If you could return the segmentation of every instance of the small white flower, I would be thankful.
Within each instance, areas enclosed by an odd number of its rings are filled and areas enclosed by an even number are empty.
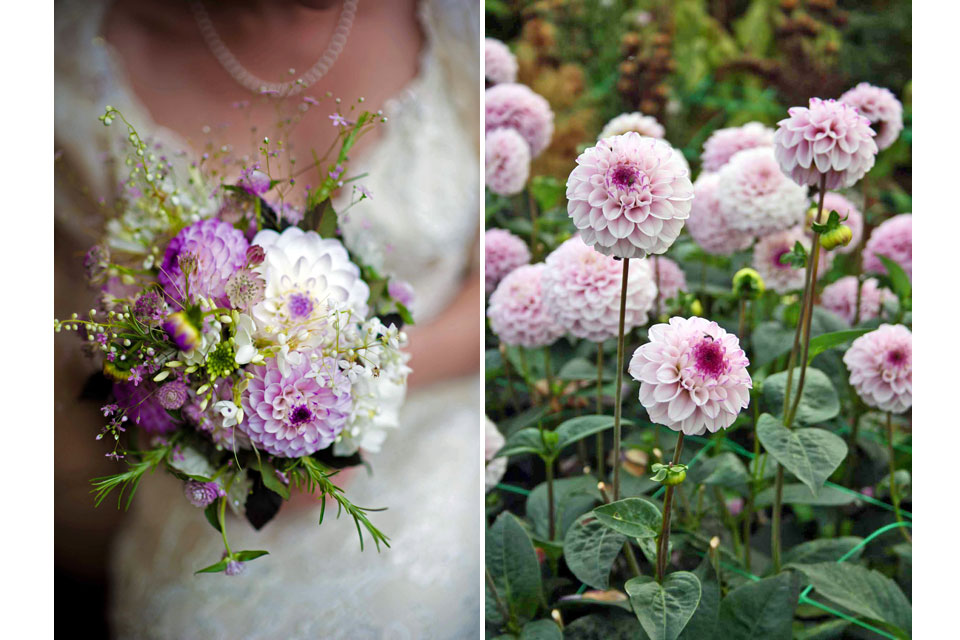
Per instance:
[[[238,406],[234,402],[226,400],[222,400],[215,403],[212,408],[219,413],[224,418],[223,423],[223,428],[228,428],[237,425],[241,419],[240,410]]]

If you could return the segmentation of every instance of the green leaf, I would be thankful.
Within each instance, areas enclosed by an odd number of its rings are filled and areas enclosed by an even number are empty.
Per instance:
[[[793,618],[798,599],[799,581],[796,575],[786,572],[756,582],[750,581],[731,591],[721,602],[716,637],[725,640],[791,640]]]
[[[221,532],[221,528],[218,517],[218,513],[219,501],[217,500],[207,506],[204,510],[204,514],[209,523],[210,523],[217,532]]]
[[[801,481],[810,488],[812,493],[817,494],[831,474],[839,467],[847,453],[847,446],[843,439],[833,433],[820,429],[811,428],[797,429],[787,429],[774,417],[766,413],[760,416],[756,430],[761,443],[767,452]]]
[[[236,560],[243,562],[250,561],[268,554],[270,553],[265,550],[243,550],[234,553]]]
[[[606,430],[614,425],[614,417],[598,415],[589,415],[573,418],[563,422],[556,428],[556,432],[559,436],[558,448],[561,449],[584,438]],[[633,425],[632,421],[621,419],[621,425]]]
[[[203,573],[216,573],[225,571],[229,560],[224,559],[214,564],[199,570],[195,572],[195,575]]]
[[[281,496],[285,500],[290,500],[290,491],[289,486],[283,483],[277,475],[273,466],[267,462],[261,459],[259,468],[262,480],[266,488]]]
[[[811,564],[831,561],[836,562],[864,540],[854,536],[836,538],[827,538],[808,541],[793,547],[784,554],[782,564]],[[862,554],[862,548],[848,559],[855,560]]]
[[[794,631],[794,640],[836,640],[843,637],[843,632],[851,623],[846,620],[840,619],[834,619],[799,630]]]
[[[554,504],[556,524],[556,536],[561,540],[568,530],[581,515],[590,511],[601,499],[596,480],[593,476],[580,476],[569,478],[562,478],[554,481]],[[531,492],[526,501],[526,517],[531,522],[534,533],[545,539],[548,535],[549,508],[547,483],[543,482],[536,486]]]
[[[639,626],[634,615],[623,611],[615,610],[608,610],[601,614],[597,613],[588,615],[577,619],[565,626],[563,634],[564,640],[648,640],[647,636]]]
[[[808,363],[815,357],[826,350],[846,343],[868,333],[872,329],[858,329],[839,331],[824,334],[811,339],[809,346]]]
[[[856,495],[830,486],[824,486],[817,495],[813,494],[807,486],[802,484],[788,484],[783,487],[782,497],[784,504],[803,504],[823,506],[839,506],[849,504],[856,500]],[[773,502],[775,488],[771,487],[760,492],[756,498],[756,507],[762,507],[770,506]]]
[[[521,622],[531,619],[535,614],[542,599],[540,567],[534,547],[529,537],[515,516],[508,512],[502,512],[487,532],[485,557],[487,566],[499,594],[509,610],[511,617]],[[487,586],[487,618],[491,619],[498,616],[495,605],[492,604],[492,595]],[[495,614],[491,616],[491,608]]]
[[[910,278],[899,264],[887,257],[882,255],[877,256],[886,268],[894,292],[900,301],[902,302],[910,299],[912,294],[912,286]]]
[[[508,436],[504,445],[497,453],[495,457],[503,457],[529,453],[540,455],[547,455],[547,452],[538,429],[534,428],[525,428]]]
[[[804,424],[811,424],[826,421],[838,415],[840,408],[839,398],[833,384],[827,375],[818,369],[809,366],[806,371],[805,384],[795,418],[796,422]],[[766,404],[777,417],[781,417],[784,394],[786,387],[787,371],[768,376],[763,383],[763,393]],[[791,405],[794,403],[800,375],[800,368],[796,367],[793,374],[791,396]]]
[[[716,573],[708,555],[705,555],[694,572],[701,584],[701,596],[699,605],[687,624],[680,636],[680,640],[698,640],[714,637],[718,618],[721,594],[720,586],[717,580]]]
[[[804,574],[819,594],[835,603],[868,619],[882,624],[901,638],[909,638],[912,621],[912,609],[910,603],[899,587],[894,581],[880,573],[852,563],[823,562],[814,564],[799,564],[791,566]]]
[[[690,480],[697,484],[714,485],[724,487],[737,487],[747,484],[750,478],[745,466],[739,457],[731,452],[725,452],[719,455],[703,460],[691,468],[688,475]]]
[[[650,502],[641,498],[628,498],[595,508],[592,513],[596,516],[601,523],[614,530],[627,536],[640,539],[653,538],[659,535],[662,522],[662,516],[657,506]]]
[[[668,574],[661,585],[651,576],[640,576],[627,581],[625,588],[638,619],[651,640],[676,640],[695,612],[701,599],[701,584],[696,575],[690,572],[681,571]]]
[[[210,482],[216,471],[215,467],[211,464],[206,456],[192,446],[182,446],[177,449],[175,456],[172,451],[166,458],[166,464],[171,468],[195,480],[202,482]]]
[[[791,350],[794,337],[794,330],[783,327],[779,322],[769,321],[758,324],[749,338],[752,346],[751,363],[754,367],[759,368],[771,362]]]
[[[555,178],[547,176],[535,176],[530,180],[529,187],[530,191],[534,198],[540,211],[544,212],[552,209],[559,204],[565,193],[565,185]]]
[[[555,377],[560,380],[586,380],[596,382],[597,378],[597,370],[596,363],[590,361],[585,358],[575,357],[565,363]],[[604,381],[608,381],[613,379],[613,375],[604,370],[602,374]]]
[[[563,634],[559,627],[551,620],[547,619],[543,619],[526,624],[523,628],[520,636],[520,640],[563,640]]]
[[[613,563],[620,552],[627,537],[604,525],[592,514],[584,514],[569,528],[564,539],[564,558],[568,567],[578,580],[596,589],[606,590],[609,586],[609,576]]]

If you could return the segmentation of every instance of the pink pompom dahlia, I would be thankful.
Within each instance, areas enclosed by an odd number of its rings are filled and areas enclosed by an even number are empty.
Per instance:
[[[664,128],[654,117],[645,115],[639,112],[620,114],[608,122],[603,128],[597,139],[603,139],[633,131],[642,136],[657,138],[664,138],[666,132]]]
[[[681,291],[687,291],[687,284],[684,272],[676,262],[666,257],[659,256],[652,258],[653,264],[654,279],[659,292],[659,299],[661,306],[665,304],[668,299],[676,298],[677,294]]]
[[[649,329],[649,342],[638,348],[631,359],[628,372],[640,383],[639,399],[652,421],[688,435],[698,435],[729,427],[741,411],[749,405],[752,380],[747,370],[749,362],[735,335],[728,333],[716,323],[699,317],[672,317],[668,324],[656,324]]]
[[[819,185],[822,176],[826,176],[826,189],[837,189],[851,186],[859,180],[873,167],[878,149],[869,120],[848,104],[834,100],[811,98],[808,107],[793,107],[789,109],[789,117],[780,121],[773,140],[776,158],[784,172],[800,185]]]
[[[703,171],[714,172],[718,171],[730,160],[732,156],[740,151],[760,147],[773,147],[774,130],[758,122],[751,122],[741,126],[720,129],[713,132],[704,144],[701,159]]]
[[[285,376],[278,367],[276,358],[267,360],[266,366],[255,367],[242,401],[246,419],[237,426],[258,449],[277,456],[293,458],[309,455],[330,446],[347,423],[351,409],[351,383],[334,358],[326,357],[315,363],[309,358],[303,358],[301,363],[292,366]]]
[[[503,277],[518,267],[529,263],[531,258],[530,251],[523,240],[507,230],[498,228],[493,228],[486,231],[484,238],[485,260],[485,285],[487,295],[491,294]]]
[[[174,300],[183,301],[187,292],[183,269],[185,265],[190,270],[189,281],[189,294],[193,296],[200,295],[211,298],[218,304],[229,307],[229,301],[225,293],[225,287],[231,275],[246,264],[246,252],[249,245],[243,233],[227,223],[217,219],[206,219],[195,223],[181,230],[168,244],[160,269],[158,281],[168,296]]]
[[[546,99],[534,92],[525,85],[513,83],[506,83],[493,86],[485,91],[485,132],[500,128],[511,128],[520,133],[529,145],[531,156],[536,157],[549,145],[554,129],[554,115]]]
[[[887,412],[900,413],[912,407],[912,334],[905,326],[884,324],[879,328],[856,339],[842,359],[850,372],[850,383],[867,405]]]
[[[689,217],[686,223],[686,228],[696,243],[708,253],[716,255],[729,255],[749,247],[753,241],[753,236],[731,228],[717,198],[717,189],[720,182],[718,173],[702,172],[694,184],[694,197]]]
[[[491,330],[507,345],[535,348],[550,345],[563,335],[563,330],[547,311],[543,302],[541,283],[545,265],[539,264],[521,266],[509,273],[499,284],[490,297],[487,312],[490,322]]]
[[[823,288],[821,299],[821,305],[853,325],[856,320],[857,280],[856,276],[846,276]],[[876,279],[870,278],[863,282],[860,293],[860,307],[859,322],[868,321],[878,316],[883,303],[884,299],[894,299],[892,292],[885,288],[881,288]]]
[[[804,232],[802,227],[798,226],[793,228],[764,236],[754,245],[753,267],[758,272],[768,288],[778,293],[783,294],[803,288],[805,280],[804,269],[781,263],[780,258],[793,250],[796,242],[800,242],[810,256],[812,241]],[[823,276],[832,260],[832,256],[827,251],[819,251],[818,279]]]
[[[675,151],[667,142],[630,132],[623,135],[604,139],[580,155],[567,183],[568,211],[584,242],[593,246],[602,253],[623,258],[641,258],[647,255],[664,253],[676,240],[690,211],[693,193],[689,172]]]
[[[876,133],[875,141],[880,151],[892,145],[898,138],[903,128],[903,108],[901,103],[889,89],[873,86],[866,82],[862,82],[840,96],[840,101],[855,107],[859,112],[869,120]]]
[[[531,158],[529,145],[516,130],[508,128],[499,128],[487,132],[485,139],[485,184],[494,193],[505,196],[515,195],[523,190],[529,176]]]
[[[547,257],[541,286],[546,310],[564,330],[574,336],[599,343],[618,335],[623,263],[600,253],[574,236],[564,242]],[[631,262],[628,278],[625,319],[625,331],[646,324],[657,293],[649,260]]]
[[[518,67],[516,57],[503,42],[492,38],[486,38],[484,45],[484,66],[485,78],[487,86],[505,83],[512,83],[516,82]]]
[[[807,187],[798,185],[783,174],[770,147],[760,147],[737,152],[719,172],[719,184],[716,191],[717,200],[729,227],[734,231],[753,236],[760,236],[790,228],[803,222],[808,207]]]
[[[834,192],[827,192],[824,197],[824,203],[823,212],[820,219],[820,224],[825,224],[829,218],[829,212],[836,211],[839,215],[841,220],[846,219],[843,224],[850,228],[852,235],[851,241],[846,245],[837,247],[836,251],[843,253],[849,253],[854,252],[862,239],[864,223],[862,213],[846,197]],[[817,198],[815,197],[812,207],[818,206]],[[813,221],[808,219],[808,223]]]
[[[882,255],[892,260],[901,266],[912,280],[912,216],[909,212],[892,217],[874,229],[869,238],[863,252],[863,268],[868,271],[885,274],[886,268],[877,256]]]

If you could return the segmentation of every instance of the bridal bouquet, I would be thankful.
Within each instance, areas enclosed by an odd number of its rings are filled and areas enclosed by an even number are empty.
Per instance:
[[[128,176],[107,227],[107,237],[89,250],[82,263],[88,280],[101,289],[99,301],[87,316],[55,321],[55,330],[77,331],[89,356],[99,359],[112,396],[102,408],[105,424],[97,437],[113,447],[106,455],[124,465],[123,472],[92,480],[98,506],[115,489],[128,506],[143,475],[160,467],[182,480],[185,498],[199,509],[224,539],[223,559],[197,572],[239,574],[245,562],[269,553],[262,550],[231,550],[226,534],[225,513],[228,506],[258,529],[271,519],[296,488],[316,494],[324,506],[329,497],[354,520],[362,547],[365,528],[378,548],[389,539],[368,520],[369,509],[352,504],[332,477],[343,467],[361,463],[360,452],[379,450],[389,430],[396,427],[409,371],[402,324],[410,321],[408,288],[383,276],[350,253],[341,242],[331,194],[351,183],[350,207],[370,194],[345,174],[350,149],[363,133],[386,118],[364,111],[351,122],[339,112],[329,117],[340,132],[326,159],[316,157],[309,169],[321,177],[319,186],[307,189],[306,207],[299,209],[287,202],[298,173],[280,178],[270,162],[284,150],[271,148],[266,138],[260,152],[266,163],[247,166],[236,183],[209,185],[208,156],[190,166],[189,180],[179,182],[171,163],[112,107],[100,119],[106,126],[119,119],[129,130]]]

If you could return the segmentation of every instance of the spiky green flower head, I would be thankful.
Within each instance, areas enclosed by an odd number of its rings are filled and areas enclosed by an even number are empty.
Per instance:
[[[235,359],[235,348],[232,341],[220,341],[208,355],[205,364],[208,373],[211,379],[229,376],[237,367]]]

